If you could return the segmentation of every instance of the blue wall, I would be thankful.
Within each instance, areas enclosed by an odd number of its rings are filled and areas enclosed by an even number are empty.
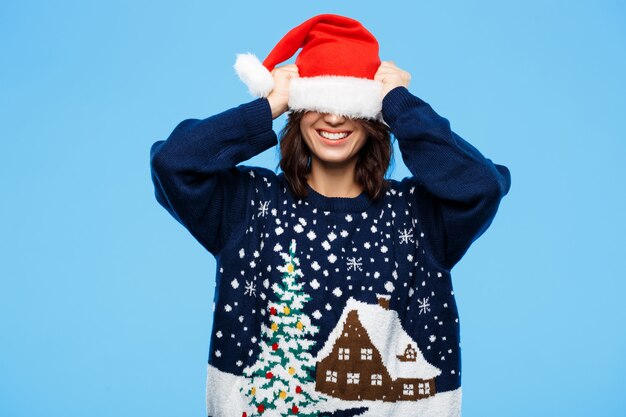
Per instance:
[[[454,269],[454,283],[462,324],[464,416],[625,416],[626,348],[623,263],[626,202],[624,189],[626,140],[622,127],[626,110],[626,5],[617,1],[482,1],[406,2],[402,1],[230,2],[217,5],[207,2],[112,1],[0,2],[0,189],[2,194],[0,236],[0,416],[202,416],[214,282],[214,259],[155,201],[149,173],[149,146],[166,137],[181,119],[202,118],[252,99],[232,69],[236,53],[251,51],[263,58],[286,31],[315,14],[329,11],[357,18],[380,39],[382,60],[391,60],[413,75],[410,89],[450,120],[453,129],[494,161],[512,169],[512,187],[492,225]],[[272,149],[246,162],[275,168],[277,151]],[[397,148],[395,179],[408,175]]]

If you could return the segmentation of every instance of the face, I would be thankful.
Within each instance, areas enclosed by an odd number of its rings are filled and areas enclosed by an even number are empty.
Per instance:
[[[321,163],[334,166],[355,163],[359,152],[367,140],[366,131],[360,123],[347,117],[333,114],[308,111],[303,116],[300,123],[300,130],[304,140],[311,151],[312,162],[317,164]]]

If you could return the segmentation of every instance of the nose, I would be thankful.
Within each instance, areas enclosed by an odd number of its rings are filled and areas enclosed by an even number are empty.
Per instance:
[[[331,113],[325,113],[324,116],[324,121],[329,124],[332,125],[338,125],[344,123],[346,119],[345,116],[340,115]]]

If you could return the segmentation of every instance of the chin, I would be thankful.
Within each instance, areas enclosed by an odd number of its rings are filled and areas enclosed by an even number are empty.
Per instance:
[[[354,157],[349,155],[329,155],[319,154],[315,157],[319,160],[319,162],[327,164],[346,164],[350,162]]]

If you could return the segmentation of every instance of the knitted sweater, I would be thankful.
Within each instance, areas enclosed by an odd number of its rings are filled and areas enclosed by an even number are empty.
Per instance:
[[[202,120],[183,120],[165,141],[156,141],[149,152],[157,201],[217,259],[212,331],[207,376],[207,413],[209,417],[348,416],[390,417],[419,416],[459,416],[461,407],[461,366],[459,324],[450,271],[471,245],[490,226],[503,196],[509,192],[511,178],[508,168],[494,163],[450,129],[448,120],[438,115],[431,106],[402,87],[396,87],[383,98],[383,117],[398,141],[403,160],[413,175],[400,181],[390,180],[386,193],[378,200],[370,200],[365,193],[353,198],[327,197],[308,187],[308,197],[295,199],[282,175],[267,169],[238,164],[277,144],[268,100],[261,98]]]

